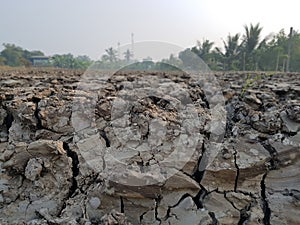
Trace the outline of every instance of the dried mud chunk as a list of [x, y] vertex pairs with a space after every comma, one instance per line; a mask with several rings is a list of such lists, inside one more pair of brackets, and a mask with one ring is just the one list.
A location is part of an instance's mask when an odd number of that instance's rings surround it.
[[25, 169], [25, 177], [30, 180], [33, 181], [39, 176], [40, 176], [42, 169], [42, 165], [43, 161], [41, 159], [31, 158], [27, 163], [27, 165]]
[[260, 113], [258, 119], [254, 119], [254, 116], [252, 119], [252, 127], [258, 131], [262, 132], [263, 133], [273, 134], [279, 131], [281, 127], [281, 122], [280, 117], [278, 112], [265, 112], [264, 114]]
[[292, 120], [297, 121], [295, 122], [300, 122], [300, 102], [291, 102], [291, 104], [287, 106], [286, 110], [288, 117]]
[[117, 210], [112, 210], [111, 212], [105, 215], [101, 218], [101, 223], [107, 225], [131, 225], [131, 223], [127, 221], [127, 220], [124, 214], [116, 211]]
[[65, 133], [72, 132], [73, 129], [70, 124], [70, 118], [72, 109], [71, 106], [71, 102], [69, 102], [65, 100], [59, 99], [56, 97], [51, 96], [51, 97], [43, 99], [38, 103], [39, 112], [38, 115], [41, 122], [41, 126], [55, 132], [60, 133]]
[[63, 148], [63, 143], [60, 141], [38, 140], [29, 144], [21, 143], [9, 146], [14, 152], [10, 159], [3, 163], [5, 170], [0, 173], [0, 180], [2, 197], [6, 207], [0, 209], [0, 214], [5, 216], [6, 220], [11, 224], [14, 221], [30, 221], [38, 218], [36, 211], [46, 207], [50, 216], [56, 216], [61, 209], [66, 199], [70, 193], [70, 189], [72, 185], [72, 160], [68, 157], [66, 152]]

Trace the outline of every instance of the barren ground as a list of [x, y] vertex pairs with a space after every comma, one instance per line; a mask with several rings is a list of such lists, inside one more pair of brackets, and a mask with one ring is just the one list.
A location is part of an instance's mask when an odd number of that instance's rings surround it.
[[[300, 74], [273, 74], [232, 72], [215, 74], [224, 97], [225, 108], [212, 107], [199, 81], [183, 73], [143, 72], [117, 73], [104, 83], [92, 77], [89, 84], [82, 82], [82, 71], [47, 69], [0, 70], [0, 224], [133, 224], [239, 224], [296, 224], [300, 224], [300, 151]], [[214, 113], [221, 118], [226, 118], [224, 135], [218, 133], [219, 121], [213, 123]], [[103, 89], [89, 89], [91, 84], [102, 85]], [[165, 98], [155, 94], [165, 91], [170, 94]], [[190, 114], [198, 118], [191, 120]], [[173, 176], [167, 176], [170, 170]], [[217, 133], [215, 141], [213, 133]], [[175, 156], [169, 157], [175, 151]]]

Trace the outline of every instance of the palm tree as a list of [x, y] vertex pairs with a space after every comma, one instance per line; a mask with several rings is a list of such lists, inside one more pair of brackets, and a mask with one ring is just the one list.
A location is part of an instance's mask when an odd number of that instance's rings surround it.
[[259, 48], [260, 44], [260, 37], [262, 29], [262, 28], [258, 22], [256, 25], [250, 24], [250, 28], [246, 25], [244, 26], [245, 30], [245, 34], [243, 37], [243, 41], [241, 45], [241, 46], [243, 50], [243, 59], [244, 65], [247, 61], [247, 65], [245, 65], [242, 67], [249, 69], [254, 69], [255, 65], [256, 64], [254, 54], [256, 49]]
[[106, 51], [106, 55], [102, 56], [102, 58], [108, 60], [109, 62], [113, 62], [117, 61], [117, 51], [115, 50], [111, 47], [105, 50]]
[[246, 25], [244, 26], [245, 30], [244, 40], [246, 52], [248, 54], [250, 54], [256, 49], [254, 48], [258, 47], [260, 38], [260, 34], [262, 30], [262, 28], [258, 22], [254, 27], [253, 24], [250, 24], [250, 28]]
[[209, 66], [212, 67], [216, 67], [214, 66], [215, 62], [215, 55], [212, 51], [212, 48], [214, 44], [215, 43], [208, 40], [203, 40], [203, 42], [197, 41], [197, 45], [191, 48], [191, 52], [195, 53], [198, 56]]
[[209, 53], [211, 53], [212, 47], [214, 43], [215, 42], [210, 42], [209, 40], [205, 40], [201, 43], [200, 41], [197, 41], [197, 46], [194, 47], [190, 50], [193, 52], [198, 55], [198, 56], [204, 60]]
[[216, 47], [216, 50], [223, 60], [224, 64], [224, 70], [229, 70], [236, 69], [234, 65], [238, 56], [240, 52], [239, 40], [240, 36], [239, 34], [232, 36], [229, 34], [226, 41], [223, 40], [224, 47], [225, 51], [224, 53], [219, 49], [221, 48]]
[[126, 62], [128, 62], [132, 59], [131, 58], [133, 55], [128, 48], [124, 53], [124, 55]]

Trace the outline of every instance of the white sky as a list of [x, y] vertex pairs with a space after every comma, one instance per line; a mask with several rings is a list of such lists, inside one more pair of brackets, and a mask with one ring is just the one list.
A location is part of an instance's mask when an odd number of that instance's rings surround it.
[[71, 53], [75, 55], [88, 55], [95, 59], [102, 54], [106, 48], [111, 47], [117, 48], [118, 41], [122, 45], [130, 43], [130, 36], [133, 31], [135, 41], [154, 40], [172, 43], [184, 47], [189, 47], [195, 45], [196, 41], [206, 38], [220, 46], [228, 34], [243, 33], [243, 25], [260, 22], [263, 29], [263, 37], [272, 32], [276, 33], [283, 27], [287, 33], [291, 25], [298, 31], [300, 27], [300, 1], [292, 0], [277, 1], [273, 0], [251, 0], [246, 1], [240, 0], [153, 0], [149, 1], [143, 0], [42, 0], [0, 0], [0, 43], [13, 43], [29, 50], [41, 50], [49, 55], [54, 54]]

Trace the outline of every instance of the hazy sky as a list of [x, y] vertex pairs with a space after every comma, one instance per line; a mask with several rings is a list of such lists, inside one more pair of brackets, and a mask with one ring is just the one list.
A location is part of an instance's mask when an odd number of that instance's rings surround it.
[[0, 43], [13, 43], [29, 50], [41, 50], [48, 55], [59, 53], [71, 53], [75, 55], [87, 54], [93, 58], [100, 56], [106, 48], [111, 47], [117, 48], [118, 41], [122, 45], [130, 43], [130, 37], [133, 32], [135, 41], [154, 40], [172, 43], [184, 47], [193, 46], [199, 40], [206, 38], [220, 45], [228, 34], [243, 33], [243, 25], [260, 22], [263, 27], [263, 35], [265, 36], [272, 32], [277, 32], [283, 27], [287, 33], [291, 25], [298, 31], [300, 27], [300, 5], [299, 1], [293, 0], [278, 1], [274, 0], [253, 0], [249, 1], [237, 0], [156, 0], [64, 0], [0, 0]]

